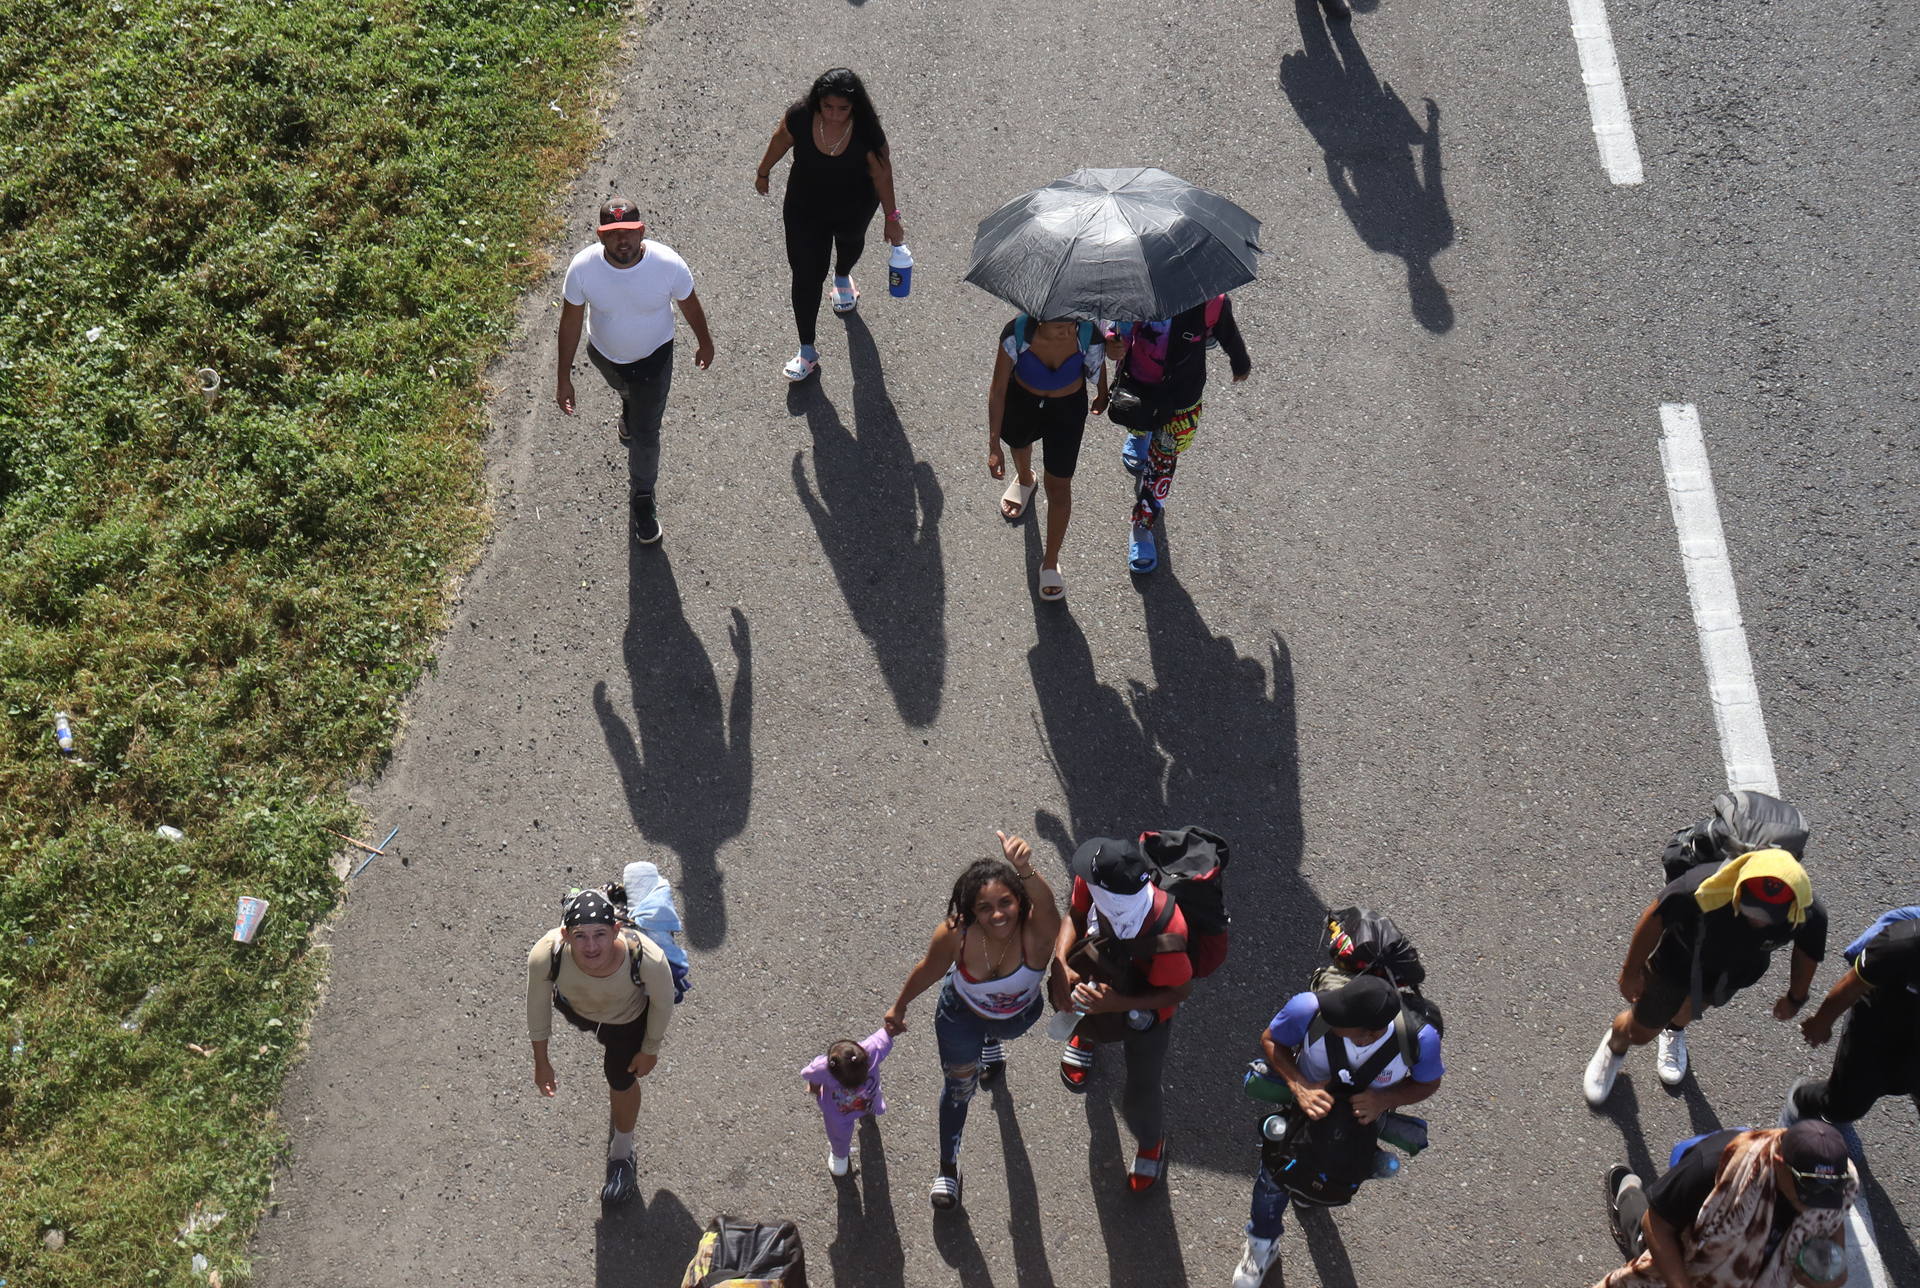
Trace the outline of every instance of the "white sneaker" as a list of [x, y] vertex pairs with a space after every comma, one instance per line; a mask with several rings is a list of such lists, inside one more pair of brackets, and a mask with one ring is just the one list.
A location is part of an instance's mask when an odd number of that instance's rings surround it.
[[1666, 1029], [1659, 1033], [1656, 1066], [1659, 1078], [1666, 1086], [1675, 1086], [1685, 1079], [1689, 1066], [1686, 1040], [1683, 1030]]
[[1583, 1092], [1590, 1106], [1597, 1108], [1607, 1100], [1625, 1058], [1624, 1054], [1613, 1054], [1610, 1045], [1610, 1032], [1602, 1040], [1586, 1068], [1583, 1079]]
[[1265, 1279], [1269, 1269], [1278, 1258], [1279, 1248], [1279, 1239], [1261, 1239], [1250, 1236], [1246, 1239], [1243, 1255], [1234, 1273], [1232, 1288], [1259, 1288]]
[[834, 1154], [830, 1149], [828, 1161], [830, 1173], [835, 1177], [845, 1177], [850, 1171], [850, 1156]]

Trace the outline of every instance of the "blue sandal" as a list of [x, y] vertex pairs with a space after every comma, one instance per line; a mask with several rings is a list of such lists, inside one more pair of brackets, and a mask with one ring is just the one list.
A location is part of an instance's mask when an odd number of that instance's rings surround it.
[[1133, 525], [1129, 554], [1129, 567], [1131, 572], [1138, 574], [1152, 573], [1157, 567], [1157, 551], [1153, 529]]

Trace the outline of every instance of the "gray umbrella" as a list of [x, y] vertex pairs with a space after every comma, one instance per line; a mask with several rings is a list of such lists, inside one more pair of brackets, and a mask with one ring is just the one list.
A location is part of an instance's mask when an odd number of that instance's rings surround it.
[[1084, 169], [1006, 204], [979, 225], [966, 279], [1039, 319], [1082, 318], [1141, 321], [1169, 318], [1254, 279], [1260, 222], [1234, 203], [1156, 168]]

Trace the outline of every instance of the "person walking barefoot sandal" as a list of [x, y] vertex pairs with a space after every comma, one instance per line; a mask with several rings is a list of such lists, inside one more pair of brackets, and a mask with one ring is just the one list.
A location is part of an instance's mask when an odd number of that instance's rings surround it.
[[971, 1099], [981, 1083], [994, 1083], [1004, 1076], [1003, 1044], [1027, 1031], [1042, 1015], [1046, 960], [1062, 920], [1052, 891], [1035, 866], [1026, 841], [998, 832], [1004, 855], [973, 860], [955, 882], [947, 914], [934, 933], [927, 955], [912, 970], [883, 1022], [888, 1034], [907, 1031], [907, 1009], [914, 998], [944, 978], [933, 1023], [946, 1082], [939, 1107], [940, 1165], [929, 1195], [933, 1208], [956, 1209], [963, 1199], [958, 1154]]
[[782, 370], [788, 380], [798, 382], [817, 372], [816, 328], [821, 281], [833, 263], [833, 310], [842, 315], [855, 310], [860, 295], [850, 276], [876, 209], [887, 210], [884, 237], [896, 246], [905, 239], [896, 199], [888, 143], [876, 111], [859, 77], [847, 68], [834, 68], [817, 77], [805, 98], [794, 103], [783, 115], [756, 170], [754, 188], [761, 196], [769, 193], [772, 167], [790, 150], [794, 153], [783, 205], [787, 254], [792, 272], [792, 303], [801, 348]]
[[[1045, 493], [1048, 505], [1046, 544], [1039, 576], [1039, 598], [1052, 602], [1065, 598], [1065, 581], [1059, 570], [1059, 555], [1071, 514], [1071, 486], [1088, 415], [1099, 415], [1107, 406], [1106, 348], [1097, 324], [1066, 319], [1041, 322], [1023, 313], [1003, 327], [989, 390], [988, 413], [989, 473], [996, 481], [1006, 476], [1002, 442], [1011, 448], [1017, 473], [1001, 500], [1002, 515], [1011, 523], [1024, 517], [1035, 487], [1031, 448], [1037, 440], [1044, 444]], [[1086, 381], [1097, 376], [1097, 395], [1088, 403]]]

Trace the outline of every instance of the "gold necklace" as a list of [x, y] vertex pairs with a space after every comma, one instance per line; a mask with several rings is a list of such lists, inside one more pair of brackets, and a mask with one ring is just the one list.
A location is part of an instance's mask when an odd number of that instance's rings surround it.
[[829, 147], [826, 143], [826, 137], [824, 131], [824, 116], [816, 116], [816, 130], [818, 142], [822, 152], [829, 156], [837, 155], [839, 151], [847, 142], [850, 137], [853, 121], [850, 114], [846, 128], [839, 140]]
[[1023, 936], [1020, 928], [1016, 928], [1015, 935], [1011, 938], [1007, 947], [996, 961], [990, 954], [985, 943], [983, 941], [983, 956], [988, 962], [989, 967], [987, 978], [993, 980], [1000, 978], [1005, 959], [1013, 944], [1019, 942]]

